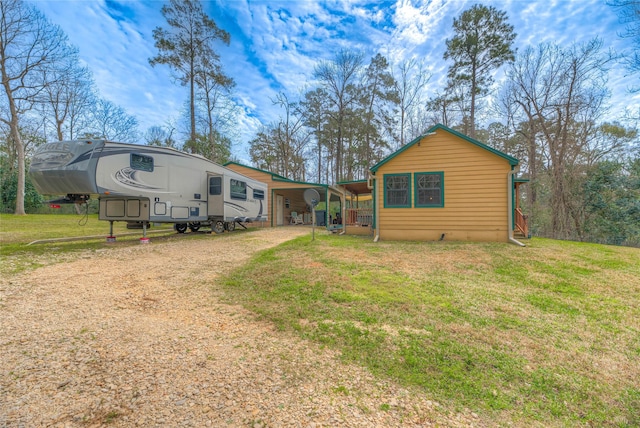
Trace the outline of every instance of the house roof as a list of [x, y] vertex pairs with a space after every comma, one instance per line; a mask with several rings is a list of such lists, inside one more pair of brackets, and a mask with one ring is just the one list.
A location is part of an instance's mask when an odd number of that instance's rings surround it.
[[234, 165], [249, 169], [260, 172], [270, 175], [273, 181], [285, 182], [290, 183], [304, 185], [304, 186], [321, 187], [327, 188], [329, 186], [325, 184], [314, 183], [299, 181], [292, 180], [285, 177], [276, 173], [250, 166], [245, 165], [234, 161], [230, 161], [223, 164], [223, 166]]
[[222, 166], [235, 165], [242, 167], [260, 172], [271, 175], [273, 179], [277, 178], [281, 179], [288, 180], [287, 178], [278, 174], [265, 170], [250, 166], [246, 165], [233, 161], [229, 161], [225, 163]]
[[503, 158], [508, 161], [510, 165], [515, 166], [519, 164], [519, 160], [470, 137], [445, 126], [441, 124], [437, 124], [428, 130], [426, 134], [421, 135], [398, 150], [388, 156], [369, 169], [373, 172], [376, 172], [379, 168], [426, 137], [433, 135], [436, 131], [441, 130], [447, 132], [496, 155]]

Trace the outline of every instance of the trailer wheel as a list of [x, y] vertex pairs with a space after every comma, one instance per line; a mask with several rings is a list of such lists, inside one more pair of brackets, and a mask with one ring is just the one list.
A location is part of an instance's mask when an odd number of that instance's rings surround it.
[[235, 229], [235, 222], [228, 222], [226, 223], [225, 224], [225, 228], [230, 232], [234, 231]]
[[224, 233], [225, 227], [224, 222], [220, 221], [216, 221], [212, 229], [216, 234], [219, 234]]
[[200, 222], [193, 222], [189, 224], [189, 229], [193, 232], [197, 232], [200, 228], [201, 227]]
[[179, 233], [185, 233], [187, 229], [187, 224], [175, 224], [175, 230]]

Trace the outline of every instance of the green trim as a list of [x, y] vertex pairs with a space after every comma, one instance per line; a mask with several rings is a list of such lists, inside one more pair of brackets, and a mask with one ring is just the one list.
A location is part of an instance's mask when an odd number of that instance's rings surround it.
[[265, 170], [250, 166], [246, 165], [233, 161], [229, 161], [225, 163], [224, 162], [223, 166], [226, 167], [229, 165], [235, 165], [249, 169], [259, 172], [271, 175], [273, 179], [274, 178], [277, 177], [281, 179], [288, 180], [287, 178], [278, 174]]
[[[444, 171], [438, 171], [436, 172], [414, 172], [414, 207], [419, 208], [444, 208]], [[418, 179], [422, 176], [426, 175], [438, 175], [440, 178], [440, 203], [434, 204], [419, 204], [418, 199]]]
[[325, 184], [315, 183], [300, 181], [292, 180], [281, 175], [254, 167], [245, 165], [234, 161], [229, 161], [224, 164], [225, 167], [229, 165], [235, 165], [270, 175], [274, 182], [284, 182], [294, 184], [298, 184], [308, 186], [328, 188], [329, 186]]
[[319, 187], [328, 188], [329, 186], [325, 184], [314, 183], [299, 181], [292, 180], [290, 179], [277, 177], [273, 177], [272, 180], [275, 182], [284, 182], [292, 184], [298, 184], [306, 186], [315, 187]]
[[[515, 231], [515, 212], [516, 208], [515, 199], [515, 176], [511, 174], [509, 174], [508, 179], [510, 182], [509, 184], [511, 192], [510, 198], [511, 196], [511, 204], [510, 223], [511, 231]], [[515, 167], [512, 167], [512, 172], [514, 168]]]
[[363, 183], [367, 183], [367, 180], [354, 180], [350, 181], [342, 181], [335, 183], [338, 185], [358, 184]]
[[530, 179], [526, 178], [515, 178], [514, 181], [514, 183], [526, 183], [530, 182]]
[[372, 224], [374, 232], [374, 236], [379, 235], [378, 225], [376, 220], [377, 216], [377, 211], [378, 207], [377, 200], [377, 184], [378, 180], [376, 179], [377, 180], [373, 180], [373, 186], [372, 201], [373, 207]]
[[408, 149], [427, 135], [423, 135], [418, 137], [395, 152], [394, 152], [388, 156], [372, 167], [371, 166], [370, 171], [375, 172], [383, 165], [394, 158], [399, 155], [403, 152]]
[[[383, 174], [383, 186], [384, 194], [383, 198], [384, 204], [384, 208], [411, 208], [411, 196], [412, 192], [411, 183], [411, 173], [397, 173], [393, 174]], [[406, 177], [407, 181], [407, 203], [402, 205], [389, 205], [387, 202], [387, 190], [386, 179], [394, 177]]]
[[447, 132], [464, 140], [507, 160], [511, 166], [515, 166], [519, 164], [519, 160], [502, 152], [490, 147], [483, 143], [447, 127], [441, 124], [437, 124], [428, 130], [426, 134], [419, 136], [395, 152], [391, 154], [369, 169], [373, 172], [376, 172], [379, 168], [397, 156], [433, 133], [439, 130]]

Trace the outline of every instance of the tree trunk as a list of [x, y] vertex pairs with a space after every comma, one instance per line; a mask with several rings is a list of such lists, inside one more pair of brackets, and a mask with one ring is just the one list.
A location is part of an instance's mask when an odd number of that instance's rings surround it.
[[190, 137], [191, 141], [196, 142], [196, 134], [195, 111], [195, 68], [194, 59], [192, 56], [190, 66]]
[[13, 143], [17, 160], [17, 181], [16, 202], [14, 214], [17, 215], [26, 215], [24, 201], [25, 193], [25, 170], [26, 166], [25, 157], [25, 150], [24, 145], [21, 139], [19, 128], [19, 117], [14, 98], [13, 97], [8, 82], [4, 84], [4, 85], [7, 96], [11, 118], [9, 123], [10, 129], [10, 137]]
[[476, 90], [477, 86], [476, 81], [476, 74], [475, 63], [472, 70], [471, 93], [470, 118], [470, 129], [469, 136], [474, 139], [476, 138], [475, 115]]

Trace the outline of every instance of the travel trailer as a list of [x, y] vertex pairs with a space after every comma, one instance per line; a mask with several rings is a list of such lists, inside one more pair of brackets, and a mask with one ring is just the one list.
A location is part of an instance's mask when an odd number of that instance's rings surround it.
[[130, 144], [99, 140], [86, 139], [51, 143], [41, 146], [34, 155], [29, 172], [34, 185], [39, 192], [46, 195], [65, 195], [64, 201], [72, 203], [84, 203], [93, 195], [99, 197], [99, 220], [124, 221], [146, 225], [150, 223], [173, 223], [177, 232], [184, 233], [189, 228], [195, 232], [201, 227], [210, 227], [216, 233], [234, 230], [236, 224], [267, 220], [267, 185], [252, 179], [210, 161], [201, 156], [185, 153], [171, 148]]

